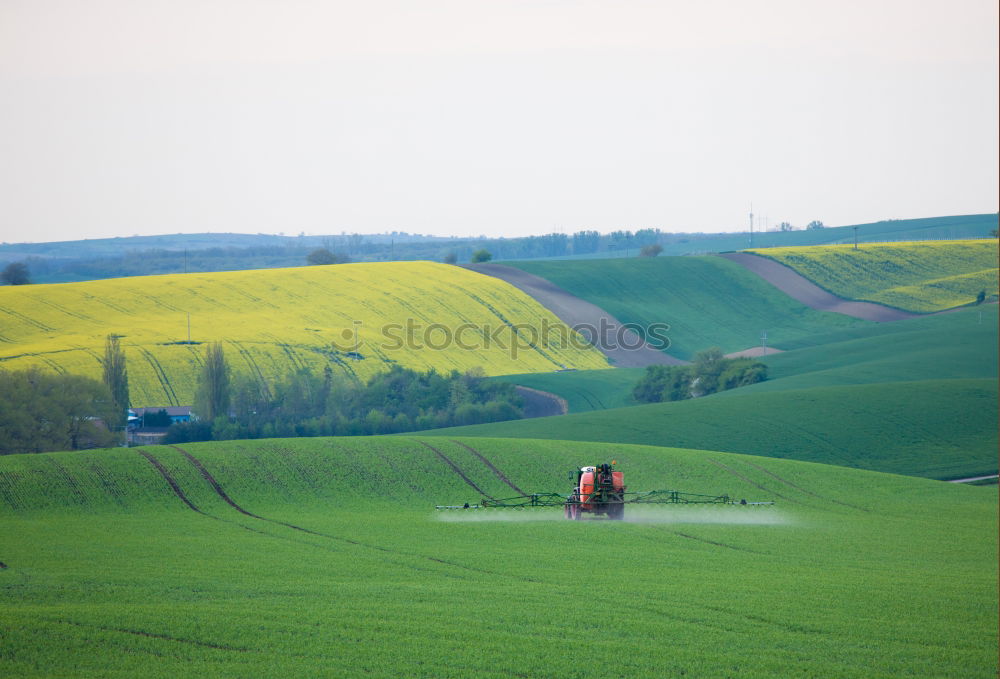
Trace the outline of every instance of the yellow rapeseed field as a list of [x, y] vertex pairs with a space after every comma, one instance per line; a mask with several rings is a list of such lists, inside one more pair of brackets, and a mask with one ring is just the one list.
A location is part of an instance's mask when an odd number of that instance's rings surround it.
[[810, 246], [754, 249], [748, 251], [781, 262], [831, 292], [845, 298], [875, 302], [915, 312], [932, 312], [974, 303], [979, 292], [984, 291], [988, 301], [996, 301], [998, 290], [998, 239], [983, 240], [927, 241], [878, 244], [860, 244], [856, 251], [853, 245]]
[[325, 365], [363, 380], [395, 363], [416, 370], [463, 371], [480, 367], [489, 375], [609, 367], [603, 355], [583, 342], [542, 305], [504, 281], [452, 266], [428, 262], [396, 262], [122, 278], [75, 283], [0, 287], [0, 367], [15, 369], [31, 366], [100, 378], [105, 338], [110, 332], [124, 337], [132, 406], [190, 405], [206, 342], [221, 341], [232, 369], [270, 380], [300, 366], [321, 371]]

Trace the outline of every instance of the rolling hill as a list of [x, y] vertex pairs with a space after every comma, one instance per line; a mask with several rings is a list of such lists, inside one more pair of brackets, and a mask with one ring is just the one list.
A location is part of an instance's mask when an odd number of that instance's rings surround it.
[[996, 378], [882, 383], [758, 392], [746, 388], [693, 400], [652, 404], [544, 418], [427, 431], [425, 435], [560, 439], [699, 448], [825, 463], [909, 475], [945, 479], [997, 473], [997, 382]]
[[[413, 438], [256, 441], [2, 457], [0, 461], [0, 513], [5, 527], [0, 552], [0, 663], [9, 677], [63, 676], [450, 677], [583, 679], [601, 665], [601, 676], [644, 677], [935, 676], [994, 677], [997, 670], [997, 491], [786, 460], [677, 449], [555, 441]], [[515, 493], [514, 488], [561, 491], [567, 469], [616, 457], [633, 489], [665, 488], [777, 501], [771, 508], [741, 506], [629, 508], [626, 522], [564, 521], [559, 510], [433, 513], [433, 505]], [[580, 662], [597, 643], [609, 646], [607, 662]]]
[[[998, 370], [998, 311], [995, 304], [950, 313], [923, 316], [891, 323], [873, 324], [805, 337], [786, 343], [786, 351], [756, 358], [769, 366], [769, 379], [765, 382], [718, 394], [717, 397], [739, 397], [753, 393], [815, 387], [889, 382], [996, 377]], [[513, 383], [556, 394], [568, 402], [569, 412], [576, 413], [637, 405], [631, 398], [632, 389], [644, 373], [644, 369], [605, 369], [501, 376], [492, 379]]]
[[762, 332], [766, 330], [770, 345], [781, 348], [788, 341], [841, 328], [864, 326], [867, 322], [842, 315], [815, 311], [797, 302], [737, 264], [718, 257], [660, 257], [623, 260], [559, 261], [522, 261], [508, 264], [549, 280], [574, 295], [605, 309], [623, 323], [646, 327], [654, 323], [669, 323], [670, 354], [686, 360], [702, 349], [718, 346], [728, 353], [759, 345]]
[[459, 268], [426, 262], [358, 264], [115, 279], [68, 284], [0, 287], [0, 366], [11, 369], [34, 366], [100, 378], [105, 335], [114, 333], [124, 337], [133, 407], [191, 404], [205, 342], [223, 342], [233, 369], [267, 380], [304, 367], [319, 371], [329, 365], [337, 373], [364, 378], [397, 363], [416, 370], [463, 371], [479, 367], [488, 374], [606, 367], [605, 357], [582, 342], [570, 342], [567, 328], [542, 306], [509, 284]]

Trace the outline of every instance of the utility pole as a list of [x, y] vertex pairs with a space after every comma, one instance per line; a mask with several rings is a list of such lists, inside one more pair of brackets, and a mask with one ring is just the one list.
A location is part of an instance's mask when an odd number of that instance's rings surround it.
[[753, 243], [753, 222], [752, 201], [750, 205], [749, 222], [750, 229], [749, 234], [749, 246], [752, 247]]
[[766, 356], [767, 354], [767, 344], [766, 346], [767, 339], [767, 335], [766, 330], [763, 329], [761, 338], [762, 344], [762, 354]]
[[188, 313], [187, 316], [187, 342], [190, 346], [191, 342], [191, 332], [190, 317], [190, 313]]
[[854, 250], [858, 250], [858, 226], [854, 226], [853, 228], [854, 234]]

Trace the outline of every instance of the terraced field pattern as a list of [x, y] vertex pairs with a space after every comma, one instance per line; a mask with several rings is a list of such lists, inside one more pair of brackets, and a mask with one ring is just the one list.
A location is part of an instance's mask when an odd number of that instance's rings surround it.
[[[997, 672], [997, 488], [958, 485], [796, 461], [660, 447], [555, 441], [399, 437], [395, 438], [267, 440], [0, 457], [0, 672], [10, 677], [406, 677], [550, 678], [775, 677], [995, 677]], [[634, 490], [665, 488], [775, 502], [774, 506], [630, 507], [626, 522], [564, 521], [558, 509], [435, 512], [433, 506], [519, 494], [518, 490], [568, 492], [568, 470], [614, 457]]]
[[835, 245], [767, 248], [746, 250], [752, 253], [773, 259], [791, 268], [823, 288], [843, 298], [874, 302], [913, 312], [932, 312], [972, 304], [982, 290], [991, 301], [996, 301], [998, 292], [998, 242], [996, 238], [982, 240], [944, 241], [927, 241], [903, 243], [865, 244], [857, 249], [850, 245]]
[[[339, 373], [365, 378], [396, 363], [416, 370], [463, 371], [479, 367], [490, 375], [608, 366], [605, 357], [584, 343], [569, 341], [569, 332], [559, 320], [530, 297], [502, 281], [456, 267], [426, 262], [356, 264], [115, 279], [66, 284], [0, 287], [0, 367], [15, 369], [36, 365], [48, 370], [100, 377], [105, 337], [111, 332], [123, 336], [133, 406], [190, 405], [206, 342], [223, 341], [230, 364], [238, 371], [269, 380], [304, 366], [319, 371], [329, 365]], [[544, 328], [557, 328], [543, 337]]]

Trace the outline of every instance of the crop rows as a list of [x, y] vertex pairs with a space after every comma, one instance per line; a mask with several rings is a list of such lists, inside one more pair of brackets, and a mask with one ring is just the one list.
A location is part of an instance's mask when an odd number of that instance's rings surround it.
[[[4, 338], [0, 366], [13, 369], [36, 365], [53, 370], [99, 377], [104, 340], [109, 331], [120, 335], [127, 355], [133, 406], [191, 404], [204, 342], [223, 341], [233, 369], [267, 381], [301, 368], [319, 371], [329, 365], [335, 372], [364, 379], [397, 363], [416, 370], [463, 371], [481, 367], [488, 375], [556, 370], [562, 368], [600, 368], [608, 365], [600, 353], [589, 347], [541, 341], [532, 345], [518, 327], [560, 326], [560, 321], [530, 297], [501, 281], [456, 267], [423, 262], [414, 262], [157, 276], [50, 285], [0, 287], [0, 318]], [[473, 327], [461, 339], [482, 344], [471, 351], [448, 342], [446, 335], [465, 323]], [[409, 322], [418, 324], [409, 343], [401, 329]], [[441, 328], [429, 337], [423, 333], [436, 322]], [[489, 346], [485, 346], [484, 334], [493, 334]]]
[[[596, 640], [613, 640], [601, 676], [624, 677], [958, 676], [974, 679], [996, 676], [996, 491], [794, 462], [699, 451], [555, 441], [376, 438], [252, 441], [0, 458], [0, 510], [5, 526], [0, 552], [0, 661], [7, 676], [172, 676], [529, 677], [582, 679], [594, 674], [594, 665], [579, 658]], [[492, 521], [435, 521], [432, 504], [475, 499], [466, 478], [488, 494], [565, 489], [567, 469], [615, 456], [635, 490], [665, 487], [779, 500], [775, 507], [721, 507], [693, 512], [672, 508], [627, 522], [563, 521], [555, 510], [449, 514]]]

